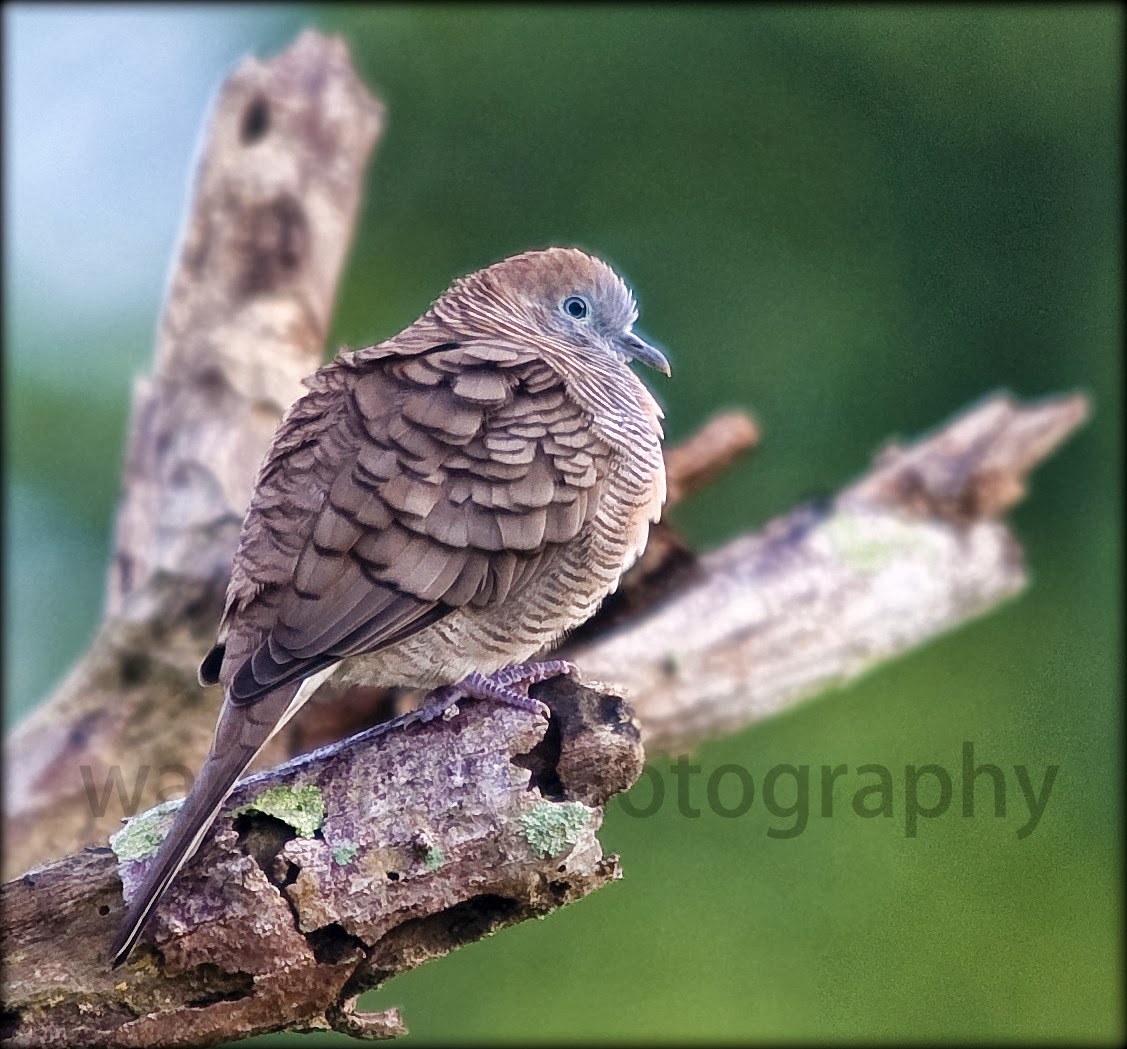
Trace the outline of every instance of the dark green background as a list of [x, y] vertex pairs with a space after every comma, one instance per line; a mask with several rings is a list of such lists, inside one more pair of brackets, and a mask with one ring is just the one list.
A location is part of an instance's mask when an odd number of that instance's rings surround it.
[[[862, 821], [848, 810], [849, 780], [832, 820], [812, 814], [804, 835], [777, 841], [761, 798], [738, 820], [709, 813], [698, 778], [699, 820], [681, 817], [671, 799], [655, 817], [634, 820], [614, 804], [600, 838], [623, 858], [625, 879], [543, 922], [522, 925], [395, 980], [364, 1004], [402, 1005], [416, 1040], [1121, 1040], [1122, 1034], [1120, 664], [1122, 12], [1078, 5], [1023, 8], [350, 8], [291, 9], [260, 49], [270, 52], [303, 23], [341, 32], [389, 110], [330, 344], [374, 343], [409, 323], [455, 276], [526, 247], [576, 243], [615, 262], [637, 291], [643, 331], [670, 352], [673, 379], [654, 379], [675, 441], [723, 406], [748, 406], [763, 426], [761, 451], [673, 517], [699, 547], [714, 545], [852, 477], [887, 437], [914, 435], [998, 387], [1029, 397], [1082, 388], [1094, 398], [1094, 420], [1038, 473], [1013, 522], [1028, 554], [1034, 585], [1020, 600], [841, 691], [698, 751], [705, 775], [726, 761], [746, 765], [757, 782], [777, 762], [814, 765], [884, 763], [896, 775], [895, 817]], [[122, 367], [116, 397], [87, 400], [25, 367], [8, 376], [9, 476], [60, 501], [89, 528], [74, 586], [85, 599], [36, 674], [45, 686], [93, 628], [124, 438], [129, 373]], [[1009, 813], [994, 819], [985, 787], [974, 820], [952, 811], [905, 838], [901, 790], [904, 765], [939, 762], [958, 775], [962, 741], [1008, 772]], [[1028, 839], [1013, 765], [1061, 767], [1042, 823]], [[85, 334], [83, 353], [131, 340], [143, 360], [154, 314]]]

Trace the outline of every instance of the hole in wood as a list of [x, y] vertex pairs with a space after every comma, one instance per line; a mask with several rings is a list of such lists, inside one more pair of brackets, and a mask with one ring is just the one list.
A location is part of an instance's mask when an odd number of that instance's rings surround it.
[[250, 104], [244, 113], [240, 134], [241, 141], [246, 145], [251, 145], [261, 140], [268, 133], [270, 120], [269, 106], [265, 98], [258, 96]]

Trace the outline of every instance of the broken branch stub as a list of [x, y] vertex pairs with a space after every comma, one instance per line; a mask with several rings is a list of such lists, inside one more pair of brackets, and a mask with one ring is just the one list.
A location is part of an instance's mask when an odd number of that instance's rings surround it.
[[[192, 197], [160, 324], [154, 373], [137, 381], [107, 593], [106, 616], [88, 650], [54, 690], [6, 739], [5, 876], [105, 838], [136, 805], [149, 806], [159, 798], [163, 770], [199, 768], [209, 744], [221, 696], [199, 688], [195, 669], [213, 641], [240, 528], [256, 472], [283, 411], [303, 390], [302, 381], [321, 361], [336, 289], [357, 215], [369, 157], [382, 129], [383, 108], [357, 76], [343, 41], [309, 31], [269, 62], [247, 58], [222, 86], [207, 122]], [[104, 806], [92, 803], [102, 784], [107, 784]], [[107, 789], [117, 776], [125, 789]]]

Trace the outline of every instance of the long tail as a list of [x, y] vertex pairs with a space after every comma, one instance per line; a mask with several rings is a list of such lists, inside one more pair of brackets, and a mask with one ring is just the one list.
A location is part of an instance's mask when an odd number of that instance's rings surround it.
[[130, 904], [112, 949], [114, 969], [124, 962], [143, 931], [158, 902], [180, 870], [196, 851], [238, 778], [261, 748], [297, 709], [319, 681], [310, 679], [306, 682], [288, 684], [247, 707], [236, 707], [225, 701], [221, 712], [211, 750], [141, 886]]

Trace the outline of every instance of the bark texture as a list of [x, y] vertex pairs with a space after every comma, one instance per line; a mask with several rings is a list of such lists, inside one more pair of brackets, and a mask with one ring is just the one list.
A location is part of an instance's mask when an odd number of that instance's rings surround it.
[[414, 713], [245, 781], [234, 792], [201, 849], [174, 883], [130, 964], [111, 971], [108, 947], [121, 919], [122, 889], [134, 891], [172, 814], [165, 805], [138, 816], [113, 838], [113, 847], [92, 847], [3, 886], [5, 1008], [0, 1035], [9, 1045], [200, 1046], [270, 1031], [332, 1029], [363, 1037], [391, 1037], [405, 1031], [397, 1012], [356, 1013], [355, 998], [394, 975], [515, 922], [543, 915], [619, 877], [617, 857], [604, 855], [596, 836], [606, 798], [635, 782], [644, 760], [637, 726], [626, 703], [564, 678], [536, 687], [553, 708], [552, 722], [511, 708], [470, 702], [455, 716], [424, 721]]
[[[258, 466], [284, 409], [303, 391], [302, 380], [320, 364], [338, 282], [357, 214], [368, 159], [383, 126], [383, 109], [357, 77], [343, 42], [306, 31], [288, 50], [266, 63], [247, 58], [219, 91], [204, 137], [192, 200], [160, 323], [153, 374], [137, 380], [103, 624], [87, 652], [47, 699], [9, 737], [6, 748], [5, 877], [106, 838], [129, 813], [183, 786], [183, 771], [198, 768], [207, 749], [221, 696], [198, 688], [195, 670], [214, 638], [235, 546]], [[90, 804], [90, 790], [124, 776], [126, 805], [113, 793], [100, 816]]]
[[629, 696], [642, 723], [647, 749], [670, 750], [735, 730], [807, 698], [830, 690], [992, 609], [1021, 592], [1028, 583], [1022, 548], [1000, 516], [1024, 495], [1027, 472], [1087, 419], [1088, 399], [1077, 393], [1024, 405], [998, 393], [909, 447], [889, 446], [865, 475], [827, 502], [800, 507], [755, 534], [741, 536], [680, 571], [680, 579], [647, 614], [565, 650], [589, 678], [611, 681]]

